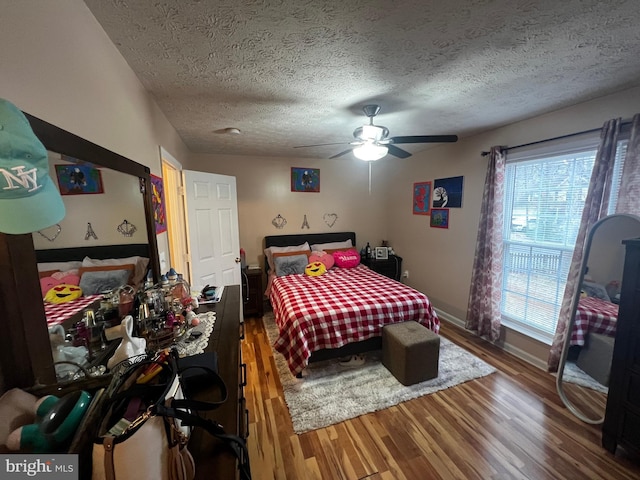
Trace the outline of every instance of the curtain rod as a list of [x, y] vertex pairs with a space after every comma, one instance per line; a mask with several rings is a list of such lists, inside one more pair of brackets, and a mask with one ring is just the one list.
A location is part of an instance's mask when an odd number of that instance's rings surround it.
[[[508, 151], [508, 150], [520, 148], [534, 145], [547, 142], [568, 138], [575, 136], [592, 133], [596, 132], [601, 131], [602, 127], [578, 132], [538, 141], [528, 143], [510, 147], [505, 147], [504, 150]], [[623, 126], [632, 123], [629, 119], [628, 121], [622, 121], [620, 126]], [[480, 156], [486, 156], [491, 153], [487, 151], [482, 151]]]

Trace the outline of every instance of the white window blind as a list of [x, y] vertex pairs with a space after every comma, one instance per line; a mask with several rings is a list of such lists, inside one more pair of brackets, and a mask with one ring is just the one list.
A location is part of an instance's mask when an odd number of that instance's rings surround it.
[[619, 141], [616, 150], [616, 156], [613, 174], [611, 191], [609, 204], [608, 207], [608, 214], [610, 215], [615, 213], [620, 186], [622, 178], [622, 173], [624, 165], [624, 160], [626, 155], [628, 144], [628, 132], [624, 139]]
[[506, 164], [506, 182], [504, 210], [505, 222], [503, 233], [504, 249], [503, 265], [502, 312], [503, 318], [522, 328], [528, 334], [546, 341], [550, 340], [554, 334], [586, 196], [597, 150], [591, 145], [560, 154], [543, 154], [523, 159], [517, 157]]
[[[503, 324], [546, 343], [551, 343], [556, 327], [567, 278], [597, 150], [599, 139], [597, 135], [578, 139], [550, 142], [544, 146], [508, 155], [505, 176], [503, 276], [501, 312]], [[614, 213], [620, 185], [628, 141], [628, 132], [624, 131], [618, 142], [609, 205], [609, 214]]]

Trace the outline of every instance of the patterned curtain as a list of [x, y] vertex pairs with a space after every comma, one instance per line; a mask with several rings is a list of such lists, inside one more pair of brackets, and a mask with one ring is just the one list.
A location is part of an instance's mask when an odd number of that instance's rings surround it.
[[616, 149], [621, 123], [620, 118], [606, 121], [602, 128], [600, 144], [598, 148], [579, 229], [576, 241], [560, 311], [556, 330], [548, 358], [548, 369], [552, 372], [557, 371], [558, 365], [566, 335], [567, 328], [572, 312], [573, 301], [578, 285], [586, 238], [587, 234], [595, 223], [607, 214]]
[[466, 322], [466, 328], [475, 332], [480, 336], [486, 336], [494, 343], [500, 338], [501, 313], [500, 308], [502, 280], [503, 246], [503, 209], [505, 162], [506, 156], [504, 150], [500, 147], [492, 147], [490, 153], [489, 167], [486, 175], [478, 234], [477, 238]]
[[640, 114], [636, 114], [632, 121], [630, 136], [624, 163], [621, 183], [616, 206], [616, 213], [628, 213], [640, 215]]

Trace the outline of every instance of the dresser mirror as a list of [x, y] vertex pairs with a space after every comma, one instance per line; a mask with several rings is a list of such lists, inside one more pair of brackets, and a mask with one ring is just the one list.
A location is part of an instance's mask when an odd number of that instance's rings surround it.
[[575, 415], [586, 423], [599, 424], [603, 422], [606, 405], [622, 277], [625, 249], [621, 241], [640, 237], [640, 217], [626, 214], [615, 214], [602, 219], [593, 226], [587, 237], [582, 264], [578, 290], [573, 301], [573, 307], [557, 374], [557, 391], [566, 407]]
[[[0, 233], [0, 263], [4, 266], [0, 273], [0, 285], [6, 298], [12, 298], [12, 302], [0, 302], [0, 314], [6, 323], [5, 334], [0, 339], [0, 365], [14, 367], [0, 369], [0, 392], [15, 387], [29, 387], [35, 383], [50, 384], [56, 381], [50, 346], [39, 278], [36, 263], [40, 261], [63, 261], [50, 255], [82, 254], [83, 248], [55, 248], [61, 243], [64, 234], [72, 229], [66, 223], [62, 235], [56, 225], [38, 234], [9, 235]], [[159, 265], [150, 184], [150, 173], [149, 168], [30, 115], [25, 113], [34, 132], [49, 152], [82, 160], [89, 160], [97, 167], [109, 169], [119, 175], [126, 175], [133, 179], [132, 187], [138, 192], [135, 203], [145, 214], [135, 216], [140, 235], [135, 240], [144, 246], [155, 279], [159, 279]], [[88, 217], [74, 233], [74, 238], [80, 237], [81, 245], [85, 234], [89, 234], [89, 221], [102, 213], [87, 212]], [[132, 215], [132, 210], [119, 212], [110, 224], [114, 231], [121, 222]], [[95, 241], [96, 249], [112, 248]], [[40, 252], [48, 252], [47, 260], [40, 260]], [[61, 156], [54, 156], [54, 162], [64, 163]], [[96, 239], [86, 240], [87, 246]], [[69, 222], [66, 218], [60, 223]], [[49, 246], [50, 250], [42, 249]]]

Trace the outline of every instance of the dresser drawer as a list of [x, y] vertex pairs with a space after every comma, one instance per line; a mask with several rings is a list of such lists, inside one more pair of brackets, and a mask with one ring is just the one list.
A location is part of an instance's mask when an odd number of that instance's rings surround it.
[[626, 399], [629, 405], [636, 409], [640, 415], [640, 374], [633, 372], [629, 374], [629, 382], [628, 386]]
[[622, 419], [620, 437], [620, 441], [623, 441], [630, 445], [636, 446], [640, 445], [640, 416], [627, 410], [623, 414]]

